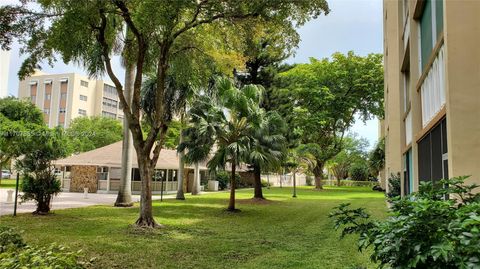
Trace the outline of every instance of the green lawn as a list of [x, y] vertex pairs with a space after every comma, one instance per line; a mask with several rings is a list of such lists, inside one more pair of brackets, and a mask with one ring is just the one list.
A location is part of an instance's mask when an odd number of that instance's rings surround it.
[[[358, 253], [354, 236], [339, 241], [339, 233], [333, 230], [333, 223], [328, 214], [332, 208], [342, 202], [350, 202], [356, 206], [367, 207], [374, 216], [380, 218], [386, 216], [386, 206], [382, 193], [371, 191], [367, 188], [353, 187], [331, 187], [323, 191], [314, 191], [311, 187], [299, 189], [297, 199], [291, 198], [291, 188], [273, 188], [265, 191], [265, 195], [274, 202], [267, 204], [249, 204], [246, 200], [237, 202], [240, 213], [228, 213], [223, 210], [227, 204], [228, 193], [215, 193], [194, 197], [188, 196], [186, 201], [170, 200], [153, 204], [157, 221], [167, 227], [156, 232], [140, 234], [127, 227], [136, 220], [138, 207], [128, 209], [100, 206], [78, 209], [60, 210], [47, 217], [38, 217], [27, 214], [21, 215], [16, 218], [8, 217], [0, 218], [1, 223], [23, 230], [23, 234], [28, 243], [41, 245], [56, 241], [75, 249], [83, 249], [87, 257], [97, 257], [96, 267], [103, 268], [260, 268], [355, 268], [352, 266], [375, 267], [369, 262], [368, 253]], [[252, 197], [252, 190], [240, 190], [237, 196], [240, 200]]]
[[0, 188], [6, 188], [15, 189], [16, 184], [16, 180], [14, 179], [1, 179], [0, 184]]

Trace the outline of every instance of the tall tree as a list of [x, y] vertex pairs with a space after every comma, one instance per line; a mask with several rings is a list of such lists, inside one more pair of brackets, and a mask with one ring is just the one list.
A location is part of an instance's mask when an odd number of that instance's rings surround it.
[[104, 117], [95, 116], [91, 117], [80, 117], [73, 119], [69, 127], [65, 131], [69, 141], [69, 145], [74, 153], [79, 153], [88, 151], [108, 145], [121, 140], [122, 138], [122, 126], [118, 120]]
[[[20, 37], [24, 45], [24, 50], [28, 55], [21, 68], [20, 75], [22, 77], [32, 72], [42, 60], [53, 61], [57, 51], [65, 62], [76, 61], [82, 63], [92, 75], [99, 75], [106, 72], [115, 85], [124, 114], [128, 121], [137, 155], [142, 186], [141, 190], [140, 213], [135, 225], [143, 227], [157, 227], [152, 212], [151, 180], [172, 116], [177, 109], [176, 104], [184, 95], [166, 86], [167, 78], [172, 68], [183, 66], [190, 67], [198, 51], [192, 48], [191, 43], [202, 42], [201, 37], [211, 24], [221, 28], [233, 25], [240, 20], [259, 17], [285, 24], [295, 21], [299, 25], [323, 12], [326, 8], [326, 0], [288, 0], [266, 1], [262, 0], [242, 1], [207, 0], [170, 1], [142, 0], [112, 0], [108, 1], [98, 0], [87, 1], [67, 0], [65, 1], [36, 1], [40, 5], [31, 9], [26, 5], [15, 7], [8, 6], [0, 8], [0, 13], [4, 27], [0, 27], [0, 42], [7, 47], [12, 37]], [[123, 91], [123, 86], [112, 67], [111, 59], [113, 54], [118, 52], [123, 45], [117, 34], [123, 30], [124, 22], [132, 32], [134, 37], [134, 49], [136, 74], [131, 105], [127, 103]], [[149, 72], [156, 74], [157, 86], [154, 93], [150, 98], [152, 105], [151, 110], [142, 109], [140, 96], [144, 75]], [[141, 114], [151, 119], [152, 127], [149, 133], [144, 136], [141, 126]], [[222, 33], [217, 31], [211, 34]]]
[[288, 121], [290, 126], [300, 135], [302, 144], [307, 146], [316, 159], [316, 165], [312, 171], [315, 176], [315, 185], [316, 189], [322, 189], [323, 170], [326, 163], [341, 151], [345, 134], [355, 121], [357, 117], [364, 121], [374, 116], [381, 116], [383, 112], [383, 77], [382, 54], [372, 54], [362, 57], [350, 52], [346, 55], [338, 53], [333, 54], [331, 59], [316, 60], [312, 58], [308, 64], [300, 64], [280, 75], [278, 85], [281, 89], [281, 99], [285, 101], [280, 107], [283, 115]]
[[[26, 101], [21, 101], [13, 97], [9, 97], [0, 99], [0, 167], [10, 162], [11, 160], [24, 154], [26, 148], [22, 146], [26, 143], [26, 139], [35, 126], [44, 124], [42, 112], [37, 107], [31, 103]], [[0, 182], [2, 177], [2, 172], [0, 168]]]
[[327, 167], [330, 169], [337, 180], [337, 185], [340, 186], [340, 181], [347, 178], [349, 174], [350, 169], [355, 166], [361, 166], [365, 164], [367, 159], [367, 150], [369, 143], [365, 138], [359, 138], [356, 134], [352, 134], [345, 137], [343, 141], [342, 149], [338, 154], [327, 162]]
[[278, 113], [274, 112], [270, 112], [264, 113], [263, 109], [262, 109], [260, 126], [254, 130], [252, 144], [250, 150], [248, 159], [246, 161], [253, 171], [254, 179], [254, 199], [264, 199], [261, 180], [261, 176], [262, 170], [279, 166], [284, 154], [286, 150], [286, 141], [284, 135], [286, 132], [286, 126], [284, 121]]
[[180, 146], [179, 150], [187, 149], [187, 158], [192, 158], [193, 155], [195, 159], [207, 158], [213, 147], [216, 148], [207, 164], [210, 170], [225, 169], [227, 164], [230, 165], [231, 171], [230, 188], [230, 198], [227, 210], [236, 212], [235, 203], [236, 175], [236, 171], [240, 164], [249, 160], [255, 132], [261, 126], [262, 122], [263, 111], [259, 107], [259, 103], [261, 99], [261, 90], [252, 84], [238, 89], [231, 80], [224, 78], [218, 78], [215, 85], [216, 91], [215, 98], [212, 103], [212, 97], [204, 96], [198, 99], [195, 106], [191, 108], [189, 115], [192, 126], [185, 130], [185, 142]]

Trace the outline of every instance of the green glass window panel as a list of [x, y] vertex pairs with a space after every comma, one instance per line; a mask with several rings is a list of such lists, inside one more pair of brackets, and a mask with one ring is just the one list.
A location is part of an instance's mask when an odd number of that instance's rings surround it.
[[437, 38], [443, 31], [443, 0], [436, 0], [435, 12], [436, 14], [436, 32]]
[[421, 52], [422, 70], [426, 65], [433, 49], [432, 20], [432, 5], [431, 0], [426, 0], [424, 10], [420, 21], [421, 43]]

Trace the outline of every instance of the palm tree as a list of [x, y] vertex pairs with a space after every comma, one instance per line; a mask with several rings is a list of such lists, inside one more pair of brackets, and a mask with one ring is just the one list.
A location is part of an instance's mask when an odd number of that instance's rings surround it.
[[262, 114], [262, 120], [260, 128], [256, 129], [253, 134], [254, 142], [249, 155], [249, 163], [251, 168], [253, 168], [254, 180], [254, 199], [265, 199], [263, 195], [261, 180], [261, 176], [262, 170], [271, 167], [275, 167], [279, 165], [286, 148], [286, 140], [283, 134], [285, 131], [285, 122], [277, 112], [270, 112]]
[[315, 157], [309, 152], [305, 145], [299, 145], [298, 147], [291, 149], [288, 153], [287, 159], [284, 165], [288, 171], [290, 171], [293, 175], [293, 192], [292, 197], [297, 198], [296, 191], [296, 173], [305, 173], [312, 170], [316, 165]]
[[257, 86], [250, 85], [242, 87], [241, 89], [237, 88], [231, 80], [224, 78], [218, 78], [215, 83], [215, 96], [203, 96], [199, 97], [190, 111], [190, 121], [192, 126], [186, 129], [184, 133], [185, 141], [180, 145], [179, 150], [188, 149], [187, 156], [197, 155], [197, 159], [207, 158], [212, 148], [215, 146], [216, 150], [208, 162], [208, 166], [211, 172], [220, 169], [225, 169], [228, 163], [231, 168], [231, 178], [230, 183], [231, 187], [229, 204], [227, 210], [236, 212], [235, 203], [236, 175], [237, 167], [242, 163], [249, 160], [252, 146], [255, 140], [254, 135], [255, 131], [261, 127], [262, 121], [262, 111], [259, 107], [261, 92]]

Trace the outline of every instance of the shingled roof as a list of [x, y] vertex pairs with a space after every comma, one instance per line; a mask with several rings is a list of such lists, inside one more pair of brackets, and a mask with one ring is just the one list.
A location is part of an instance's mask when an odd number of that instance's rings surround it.
[[[121, 141], [99, 148], [62, 159], [53, 162], [57, 165], [63, 166], [82, 165], [89, 165], [113, 167], [121, 167], [122, 145], [122, 141]], [[179, 163], [178, 155], [176, 150], [162, 149], [156, 166], [157, 169], [178, 169]], [[137, 158], [135, 150], [133, 150], [132, 163], [132, 168], [138, 168]], [[207, 170], [206, 162], [199, 164], [201, 170]], [[193, 165], [186, 164], [185, 168], [193, 168]]]

